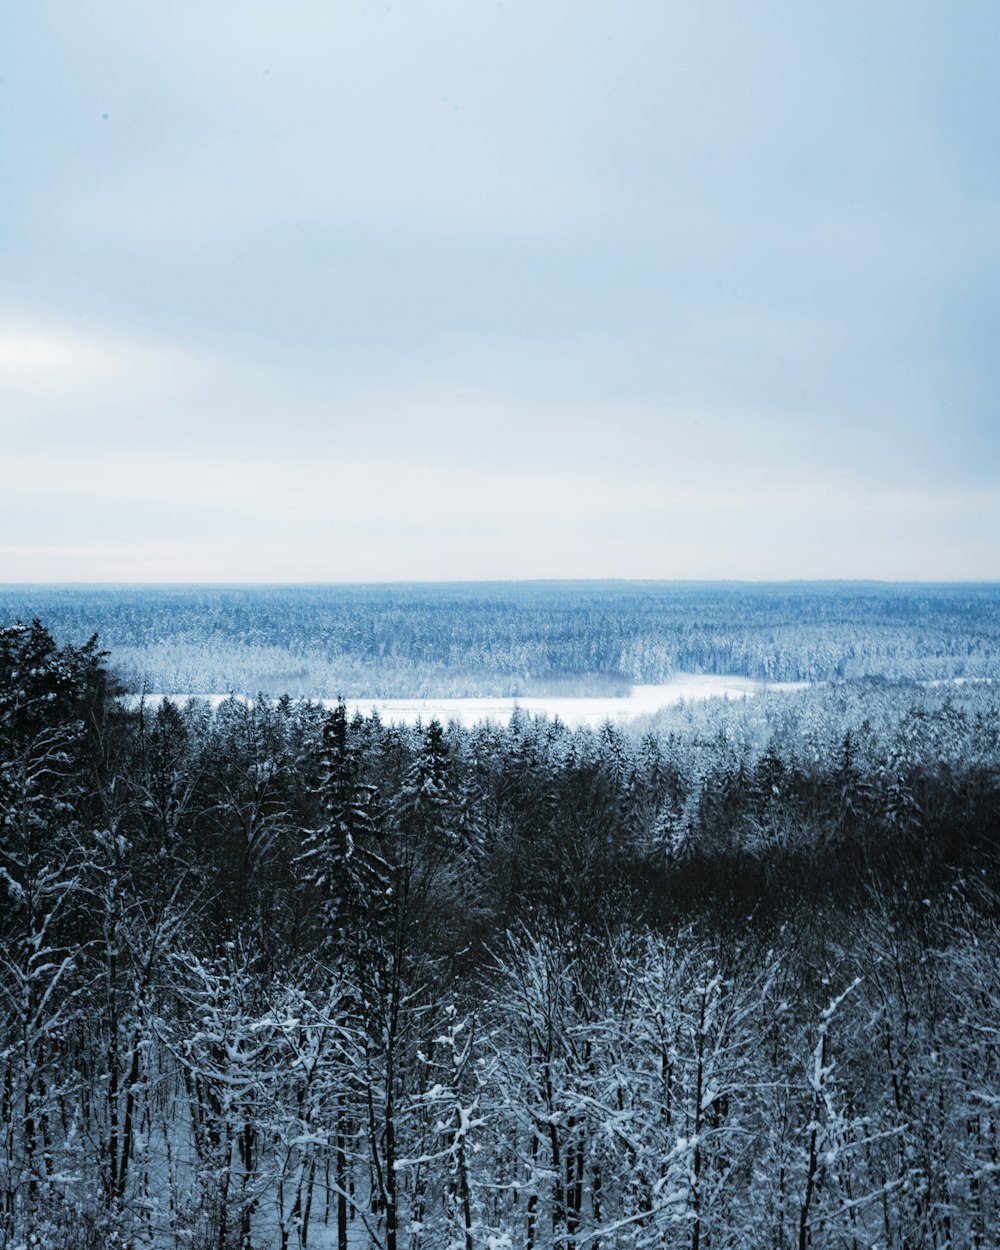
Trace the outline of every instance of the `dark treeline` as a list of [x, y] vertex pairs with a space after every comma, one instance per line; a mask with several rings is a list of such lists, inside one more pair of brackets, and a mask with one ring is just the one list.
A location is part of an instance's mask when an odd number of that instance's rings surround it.
[[549, 1250], [991, 1247], [1000, 1221], [1000, 944], [996, 854], [1000, 820], [1000, 703], [989, 684], [941, 690], [871, 682], [673, 711], [643, 732], [577, 730], [516, 715], [509, 726], [399, 728], [302, 701], [124, 703], [95, 642], [60, 647], [39, 623], [0, 629], [0, 1244], [12, 1249], [126, 1247]]
[[868, 676], [913, 680], [1000, 677], [1000, 586], [849, 583], [743, 583], [569, 582], [378, 586], [168, 587], [0, 587], [0, 625], [41, 616], [58, 636], [81, 644], [95, 629], [131, 682], [156, 692], [395, 697], [560, 694], [621, 694], [633, 683], [665, 683], [677, 672], [735, 675], [762, 681], [843, 680]]

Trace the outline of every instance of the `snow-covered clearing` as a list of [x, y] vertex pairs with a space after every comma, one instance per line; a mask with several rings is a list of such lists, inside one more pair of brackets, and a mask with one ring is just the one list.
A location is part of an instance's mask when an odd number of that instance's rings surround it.
[[[516, 708], [530, 715], [541, 715], [560, 720], [571, 727], [598, 726], [605, 722], [624, 723], [681, 701], [714, 698], [740, 699], [765, 691], [792, 691], [808, 688], [808, 682], [763, 683], [742, 677], [693, 674], [679, 674], [672, 683], [661, 685], [635, 685], [624, 697], [572, 697], [556, 696], [392, 699], [386, 698], [346, 699], [349, 714], [370, 715], [375, 709], [384, 722], [410, 725], [436, 718], [443, 723], [454, 721], [467, 727], [487, 720], [507, 724]], [[214, 705], [229, 697], [225, 695], [152, 694], [146, 696], [147, 702], [157, 702], [167, 697], [177, 700], [202, 697]], [[326, 706], [335, 706], [336, 699], [318, 700]]]
[[[766, 687], [745, 677], [685, 675], [666, 685], [636, 685], [623, 697], [575, 697], [549, 696], [494, 698], [387, 699], [348, 700], [348, 708], [366, 715], [376, 708], [383, 721], [410, 724], [435, 718], [445, 723], [454, 721], [468, 727], [486, 719], [507, 724], [516, 707], [528, 714], [557, 718], [571, 727], [597, 726], [607, 721], [623, 723], [681, 701], [720, 697], [738, 699], [758, 693]], [[767, 687], [771, 689], [796, 689], [805, 687], [808, 683], [784, 683]]]

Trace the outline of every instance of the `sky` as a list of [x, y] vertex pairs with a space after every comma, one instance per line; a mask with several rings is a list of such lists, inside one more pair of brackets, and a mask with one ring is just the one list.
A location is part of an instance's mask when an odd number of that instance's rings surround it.
[[0, 581], [352, 581], [539, 578], [789, 578], [1000, 580], [1000, 7], [995, 0], [759, 0], [411, 0], [172, 0], [32, 0], [0, 14]]

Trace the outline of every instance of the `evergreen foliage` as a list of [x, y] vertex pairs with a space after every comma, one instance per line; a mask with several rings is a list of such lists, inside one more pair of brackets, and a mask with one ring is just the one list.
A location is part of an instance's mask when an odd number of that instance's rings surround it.
[[384, 586], [162, 587], [0, 587], [0, 625], [41, 613], [56, 635], [81, 643], [97, 628], [115, 666], [135, 688], [164, 693], [263, 693], [329, 697], [623, 695], [631, 684], [661, 684], [684, 672], [745, 677], [760, 682], [853, 680], [865, 677], [913, 681], [1000, 678], [1000, 588], [989, 584], [949, 585], [854, 583], [742, 583], [570, 582]]
[[7, 1247], [245, 1250], [329, 1245], [407, 1250], [654, 1248], [991, 1247], [1000, 1218], [1000, 1028], [1000, 701], [992, 684], [934, 688], [869, 680], [733, 704], [685, 704], [634, 730], [577, 730], [520, 714], [509, 725], [397, 727], [292, 699], [140, 704], [118, 701], [94, 640], [59, 647], [39, 622], [0, 629], [0, 1243]]

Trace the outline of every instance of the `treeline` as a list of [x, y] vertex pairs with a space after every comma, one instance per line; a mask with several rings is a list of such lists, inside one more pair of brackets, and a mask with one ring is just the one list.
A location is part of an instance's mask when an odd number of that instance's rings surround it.
[[95, 641], [60, 647], [38, 623], [0, 630], [0, 1240], [10, 1250], [133, 1247], [544, 1250], [653, 1248], [991, 1247], [1000, 1218], [1000, 944], [996, 854], [1000, 820], [1000, 704], [987, 685], [944, 692], [874, 683], [677, 712], [646, 733], [578, 730], [517, 715], [509, 726], [399, 728], [297, 700], [124, 704]]
[[9, 587], [0, 589], [0, 625], [41, 616], [59, 637], [82, 643], [97, 628], [117, 667], [135, 686], [162, 693], [263, 693], [335, 697], [500, 696], [546, 694], [622, 694], [632, 684], [658, 684], [681, 672], [742, 676], [764, 682], [842, 680], [873, 676], [894, 680], [1000, 679], [1000, 586], [947, 586], [862, 583], [720, 583], [573, 582], [304, 587]]

